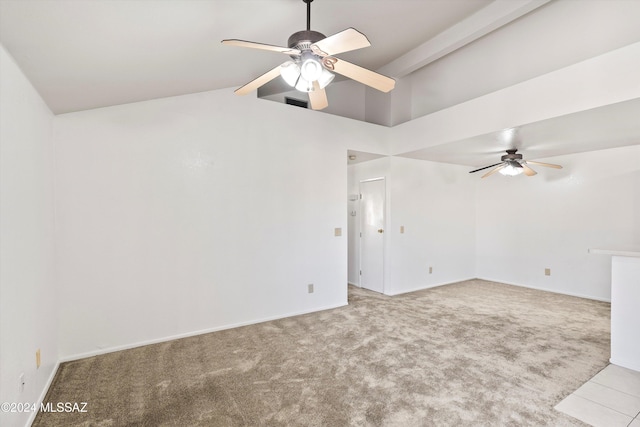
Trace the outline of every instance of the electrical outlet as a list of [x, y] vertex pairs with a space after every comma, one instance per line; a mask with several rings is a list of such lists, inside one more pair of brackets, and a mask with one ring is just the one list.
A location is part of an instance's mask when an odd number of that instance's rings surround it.
[[312, 284], [308, 284], [308, 293], [314, 293], [314, 285]]
[[335, 228], [334, 231], [334, 236], [338, 237], [342, 236], [342, 232], [341, 228]]
[[429, 274], [432, 274], [433, 272], [433, 267], [430, 266], [429, 269]]
[[24, 390], [25, 386], [25, 374], [23, 373], [22, 372], [19, 376], [19, 391], [21, 394]]
[[545, 268], [544, 272], [545, 276], [549, 276], [551, 275], [551, 271], [550, 268]]
[[36, 352], [36, 367], [39, 368], [41, 364], [41, 351], [39, 348]]
[[400, 232], [402, 235], [405, 231], [405, 230], [404, 226], [400, 226]]

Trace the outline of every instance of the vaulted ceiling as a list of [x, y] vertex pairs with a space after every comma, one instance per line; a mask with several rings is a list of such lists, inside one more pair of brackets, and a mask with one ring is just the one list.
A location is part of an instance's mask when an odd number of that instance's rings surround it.
[[[0, 39], [55, 114], [242, 85], [284, 61], [287, 57], [270, 52], [245, 50], [221, 45], [221, 39], [235, 38], [285, 46], [290, 35], [306, 28], [306, 5], [300, 0], [130, 0], [122, 1], [100, 0], [1, 0], [0, 5]], [[328, 36], [352, 26], [367, 35], [373, 45], [368, 48], [340, 56], [344, 59], [375, 70], [390, 62], [486, 6], [491, 0], [317, 0], [312, 3], [311, 28]]]
[[[236, 38], [284, 46], [289, 35], [306, 27], [306, 5], [300, 0], [0, 0], [0, 40], [53, 112], [57, 114], [178, 95], [240, 86], [284, 61], [282, 55], [271, 52], [233, 48], [219, 43], [224, 38]], [[481, 44], [492, 31], [519, 20], [526, 14], [560, 0], [476, 0], [316, 0], [312, 2], [311, 28], [328, 36], [352, 26], [367, 35], [372, 47], [339, 55], [343, 59], [399, 79], [410, 79], [411, 73], [423, 73], [427, 81], [442, 71], [436, 66], [430, 71], [424, 67], [477, 41]], [[409, 157], [474, 166], [490, 162], [509, 144], [532, 151], [537, 158], [640, 143], [640, 102], [633, 102], [531, 124], [517, 130], [520, 139], [505, 142], [502, 130], [398, 154]], [[586, 50], [578, 44], [583, 29], [573, 28], [571, 21], [548, 22], [557, 32], [566, 29], [566, 42], [571, 48], [564, 57], [558, 54], [538, 55], [536, 49], [525, 53], [533, 67], [521, 66], [525, 71], [535, 67], [537, 72], [596, 53], [601, 40], [604, 49], [616, 42], [609, 32], [617, 25], [606, 17], [592, 17], [587, 28], [591, 38], [585, 44]], [[467, 79], [448, 88], [457, 92], [458, 101], [478, 96], [472, 87], [483, 83]], [[497, 88], [515, 83], [513, 75], [487, 72], [485, 76]], [[633, 25], [621, 26], [622, 40], [634, 39], [637, 33]], [[496, 58], [495, 53], [487, 51], [487, 63], [504, 60], [505, 70], [513, 68], [509, 58]], [[548, 45], [543, 27], [534, 37], [540, 35], [539, 44]], [[427, 101], [432, 87], [419, 88]], [[602, 18], [602, 26], [594, 29], [591, 22]], [[433, 105], [425, 107], [414, 101], [414, 108], [435, 109]], [[449, 63], [459, 60], [451, 54]], [[602, 0], [582, 0], [604, 4]], [[443, 90], [448, 90], [444, 78]]]

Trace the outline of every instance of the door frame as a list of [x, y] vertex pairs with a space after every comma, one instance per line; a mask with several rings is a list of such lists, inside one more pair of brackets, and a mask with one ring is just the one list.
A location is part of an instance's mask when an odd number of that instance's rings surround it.
[[358, 222], [358, 245], [359, 249], [358, 260], [358, 266], [359, 270], [358, 281], [359, 287], [363, 289], [362, 280], [362, 264], [363, 254], [362, 235], [364, 215], [362, 214], [363, 210], [362, 201], [362, 184], [367, 182], [380, 181], [384, 182], [384, 196], [382, 210], [383, 219], [382, 217], [383, 230], [384, 230], [382, 238], [382, 275], [381, 279], [382, 283], [382, 292], [384, 295], [385, 288], [386, 254], [386, 244], [387, 240], [385, 235], [387, 229], [386, 225], [387, 219], [387, 183], [385, 175], [373, 178], [360, 180], [358, 189], [359, 195], [359, 205], [358, 209], [360, 218]]

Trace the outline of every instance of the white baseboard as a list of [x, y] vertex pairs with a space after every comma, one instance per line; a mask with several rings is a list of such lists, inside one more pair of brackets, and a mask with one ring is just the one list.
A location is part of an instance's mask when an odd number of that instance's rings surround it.
[[238, 323], [225, 325], [201, 330], [184, 333], [155, 339], [146, 340], [134, 343], [118, 346], [100, 349], [88, 352], [65, 356], [60, 359], [59, 363], [67, 362], [129, 349], [184, 338], [245, 326], [291, 317], [347, 306], [347, 302], [344, 303], [315, 309], [296, 312]]
[[482, 280], [499, 283], [515, 286], [538, 290], [559, 294], [564, 295], [577, 297], [587, 299], [610, 303], [611, 299], [607, 299], [584, 294], [575, 293], [546, 288], [505, 281], [503, 280], [487, 278], [482, 277], [478, 277], [477, 280]]
[[442, 286], [443, 286], [476, 279], [473, 277], [469, 278], [464, 278], [451, 281], [435, 283], [436, 284], [430, 284], [413, 288], [407, 290], [403, 290], [399, 292], [386, 292], [383, 294], [390, 296], [395, 296], [418, 291], [432, 288]]
[[624, 360], [614, 359], [614, 357], [610, 358], [610, 363], [620, 367], [640, 372], [640, 362], [634, 361]]
[[[40, 408], [42, 403], [43, 403], [45, 398], [54, 379], [60, 365], [59, 360], [54, 366], [51, 374], [50, 374], [38, 399], [35, 403], [38, 408]], [[35, 419], [39, 411], [32, 411], [25, 425], [27, 427], [31, 426]]]

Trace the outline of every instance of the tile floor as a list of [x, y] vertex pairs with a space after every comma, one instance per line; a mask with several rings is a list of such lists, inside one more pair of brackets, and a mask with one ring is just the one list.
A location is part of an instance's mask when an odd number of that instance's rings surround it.
[[610, 364], [591, 379], [559, 403], [555, 409], [596, 427], [640, 427], [640, 372]]

